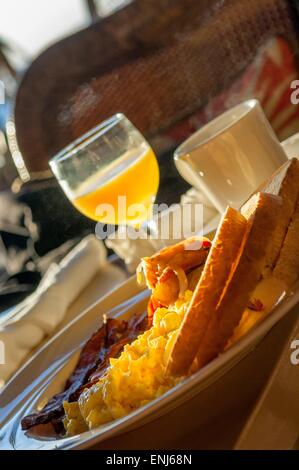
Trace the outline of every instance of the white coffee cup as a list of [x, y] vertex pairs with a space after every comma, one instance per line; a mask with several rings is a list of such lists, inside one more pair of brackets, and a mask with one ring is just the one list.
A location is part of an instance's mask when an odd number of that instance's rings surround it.
[[289, 159], [294, 158], [298, 158], [299, 156], [299, 132], [297, 132], [282, 142], [281, 144], [286, 154]]
[[249, 195], [253, 193], [259, 185], [288, 159], [258, 101], [253, 99], [244, 102], [227, 111], [201, 128], [176, 149], [174, 156], [175, 164], [181, 176], [193, 186], [203, 192], [219, 211], [223, 212], [228, 205], [238, 209]]

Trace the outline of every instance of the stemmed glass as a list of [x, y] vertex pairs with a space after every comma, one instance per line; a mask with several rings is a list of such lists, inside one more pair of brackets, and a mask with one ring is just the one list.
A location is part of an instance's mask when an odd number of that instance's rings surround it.
[[139, 226], [147, 220], [152, 219], [152, 210], [159, 185], [159, 169], [156, 157], [150, 146], [142, 135], [124, 115], [119, 113], [113, 116], [88, 132], [57, 154], [50, 162], [51, 169], [69, 200], [84, 215], [103, 224]]

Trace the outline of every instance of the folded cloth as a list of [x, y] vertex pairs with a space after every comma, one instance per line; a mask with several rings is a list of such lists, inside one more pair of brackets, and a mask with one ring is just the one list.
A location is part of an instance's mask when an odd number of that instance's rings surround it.
[[36, 291], [22, 302], [8, 312], [0, 317], [0, 337], [1, 351], [4, 351], [4, 360], [0, 362], [0, 388], [8, 380], [24, 360], [31, 350], [35, 347], [58, 326], [63, 319], [69, 306], [88, 284], [95, 275], [99, 269], [107, 265], [106, 249], [101, 241], [97, 240], [93, 234], [85, 238], [58, 264], [52, 264], [45, 274]]
[[[117, 255], [124, 260], [129, 271], [134, 272], [142, 257], [151, 255], [163, 247], [174, 243], [188, 237], [188, 231], [191, 227], [192, 231], [189, 236], [194, 233], [203, 234], [204, 227], [208, 225], [211, 221], [218, 219], [219, 213], [207, 198], [196, 189], [192, 188], [187, 193], [182, 196], [180, 203], [172, 205], [168, 209], [158, 213], [153, 219], [153, 228], [154, 236], [149, 235], [141, 230], [138, 231], [139, 235], [134, 236], [133, 229], [125, 227], [120, 227], [116, 233], [111, 235], [106, 241], [106, 245], [110, 248], [114, 250]], [[182, 216], [182, 211], [183, 207], [188, 205], [194, 209], [184, 214], [188, 216]], [[165, 221], [168, 222], [169, 229], [165, 236], [161, 227], [165, 227]], [[151, 224], [149, 223], [149, 228], [151, 231]]]

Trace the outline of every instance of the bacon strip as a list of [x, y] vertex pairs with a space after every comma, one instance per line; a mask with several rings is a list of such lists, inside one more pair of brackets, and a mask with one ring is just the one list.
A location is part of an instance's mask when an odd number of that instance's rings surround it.
[[63, 429], [62, 421], [64, 416], [63, 401], [73, 402], [77, 400], [83, 389], [90, 386], [100, 378], [105, 372], [109, 364], [109, 359], [119, 355], [125, 344], [132, 342], [138, 335], [149, 327], [146, 313], [140, 316], [135, 315], [128, 322], [116, 319], [107, 319], [106, 323], [94, 333], [82, 349], [78, 362], [73, 372], [66, 383], [64, 391], [54, 396], [41, 411], [34, 413], [23, 418], [21, 424], [23, 430], [28, 430], [33, 427], [42, 424], [52, 424], [56, 433], [61, 433]]

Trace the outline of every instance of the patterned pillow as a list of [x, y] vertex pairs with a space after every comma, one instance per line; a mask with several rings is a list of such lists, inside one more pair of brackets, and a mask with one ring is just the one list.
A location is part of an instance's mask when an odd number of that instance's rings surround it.
[[179, 123], [162, 135], [155, 138], [152, 144], [160, 152], [178, 145], [189, 136], [206, 123], [233, 106], [245, 100], [253, 97], [259, 99], [269, 120], [280, 140], [285, 139], [299, 130], [299, 105], [291, 104], [291, 82], [299, 78], [299, 74], [295, 62], [294, 55], [286, 40], [277, 37], [269, 40], [259, 51], [251, 65], [245, 71], [242, 76], [237, 78], [232, 85], [210, 100], [206, 106]]

